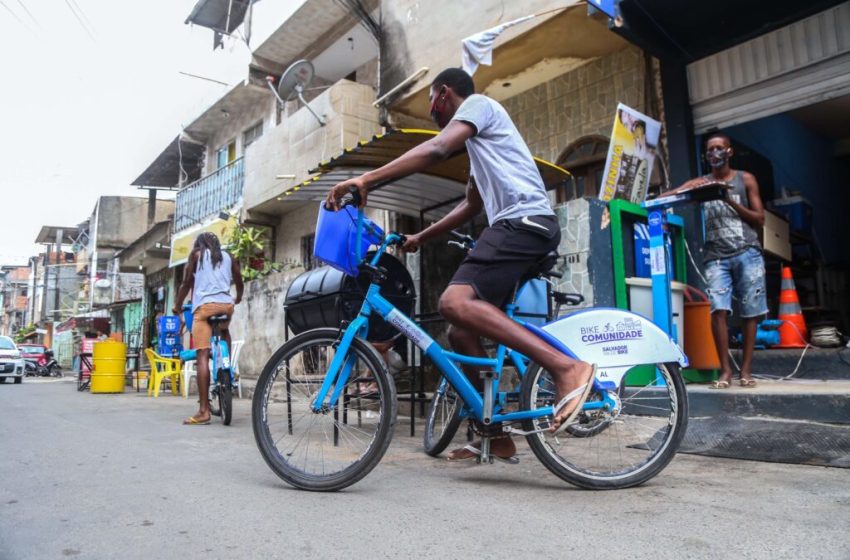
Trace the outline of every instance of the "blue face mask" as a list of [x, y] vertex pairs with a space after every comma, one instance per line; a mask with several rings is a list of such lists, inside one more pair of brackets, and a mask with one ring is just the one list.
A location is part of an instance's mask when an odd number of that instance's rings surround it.
[[729, 148], [715, 148], [707, 151], [707, 158], [709, 165], [713, 168], [721, 168], [725, 166], [729, 159]]

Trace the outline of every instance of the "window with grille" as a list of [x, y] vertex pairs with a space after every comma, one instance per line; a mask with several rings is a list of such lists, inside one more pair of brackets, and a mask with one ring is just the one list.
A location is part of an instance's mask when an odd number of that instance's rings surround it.
[[558, 165], [568, 170], [572, 176], [556, 193], [556, 202], [561, 203], [586, 196], [597, 196], [601, 183], [610, 140], [608, 137], [600, 135], [588, 135], [580, 138], [568, 146], [561, 154], [556, 161]]
[[263, 135], [263, 122], [262, 120], [257, 123], [244, 131], [243, 134], [243, 150], [252, 143]]
[[311, 270], [317, 267], [319, 263], [317, 261], [313, 256], [313, 252], [315, 240], [315, 234], [310, 234], [301, 238], [301, 261], [304, 266], [305, 270]]

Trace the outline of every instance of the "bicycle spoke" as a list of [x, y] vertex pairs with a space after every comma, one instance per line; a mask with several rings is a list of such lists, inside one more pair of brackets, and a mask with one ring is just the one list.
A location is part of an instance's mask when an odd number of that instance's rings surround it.
[[[529, 438], [533, 450], [549, 468], [567, 480], [591, 487], [609, 480], [625, 479], [648, 468], [659, 460], [666, 464], [671, 452], [666, 451], [668, 442], [675, 436], [681, 437], [675, 427], [682, 424], [676, 392], [672, 386], [674, 382], [666, 366], [658, 365], [655, 371], [664, 381], [666, 385], [657, 385], [654, 376], [651, 382], [638, 386], [628, 386], [629, 374], [646, 369], [634, 368], [628, 371], [622, 381], [625, 387], [618, 411], [588, 410], [581, 414], [578, 422], [556, 437], [546, 431]], [[532, 408], [540, 408], [551, 405], [551, 396], [554, 386], [547, 372], [537, 368], [534, 389], [528, 396], [532, 399]], [[611, 481], [606, 487], [618, 484]], [[538, 419], [536, 427], [542, 423]]]
[[[264, 381], [263, 390], [257, 393], [264, 400], [261, 427], [255, 421], [255, 431], [259, 428], [262, 441], [267, 441], [268, 448], [276, 451], [271, 454], [271, 464], [278, 474], [287, 473], [312, 480], [341, 476], [358, 465], [378, 444], [378, 433], [382, 426], [386, 426], [386, 402], [381, 391], [370, 397], [352, 395], [359, 387], [368, 382], [385, 383], [362, 355], [353, 352], [347, 359], [352, 362], [348, 381], [342, 390], [338, 403], [330, 410], [315, 412], [312, 407], [325, 379], [327, 369], [335, 353], [336, 335], [335, 330], [332, 338], [320, 339], [314, 336], [308, 337], [313, 340], [280, 357], [277, 363], [266, 367], [271, 372]], [[270, 456], [264, 452], [268, 462]]]

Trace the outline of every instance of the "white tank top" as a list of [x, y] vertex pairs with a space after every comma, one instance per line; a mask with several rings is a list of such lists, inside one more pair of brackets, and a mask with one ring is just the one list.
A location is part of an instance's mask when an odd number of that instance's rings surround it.
[[232, 282], [231, 257], [227, 252], [222, 251], [222, 260], [217, 267], [213, 267], [210, 250], [206, 249], [199, 259], [195, 272], [192, 299], [192, 307], [194, 311], [202, 305], [208, 303], [223, 303], [230, 304], [234, 303], [234, 299], [230, 292], [230, 287]]

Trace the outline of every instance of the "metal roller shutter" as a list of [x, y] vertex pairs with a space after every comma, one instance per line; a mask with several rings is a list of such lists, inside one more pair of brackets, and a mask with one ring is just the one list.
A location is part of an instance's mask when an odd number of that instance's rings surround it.
[[688, 65], [687, 71], [695, 131], [701, 133], [716, 127], [725, 127], [769, 116], [837, 97], [850, 94], [850, 1]]

